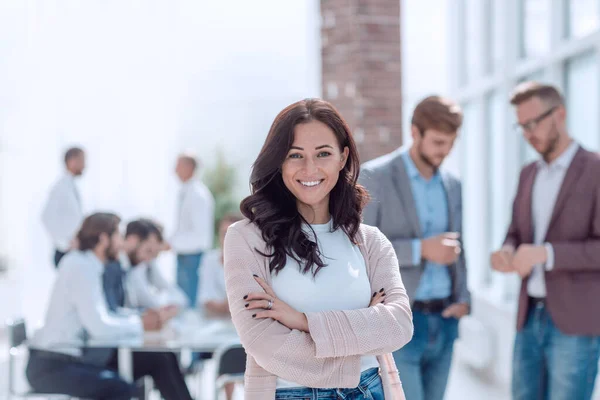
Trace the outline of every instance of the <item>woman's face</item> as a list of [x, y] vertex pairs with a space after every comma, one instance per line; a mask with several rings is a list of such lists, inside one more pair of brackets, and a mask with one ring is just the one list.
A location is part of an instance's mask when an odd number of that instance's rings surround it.
[[296, 126], [294, 130], [294, 141], [282, 166], [282, 175], [284, 183], [290, 192], [296, 197], [299, 211], [307, 221], [315, 223], [323, 223], [315, 220], [321, 217], [329, 217], [329, 194], [338, 181], [339, 173], [344, 167], [347, 160], [349, 150], [346, 146], [342, 151], [334, 132], [325, 124], [319, 121], [311, 121]]

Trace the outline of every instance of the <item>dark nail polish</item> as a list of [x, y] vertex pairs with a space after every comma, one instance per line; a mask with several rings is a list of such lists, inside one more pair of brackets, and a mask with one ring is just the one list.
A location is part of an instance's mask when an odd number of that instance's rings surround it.
[[376, 296], [377, 292], [375, 292], [375, 294], [374, 292], [372, 297], [374, 298]]
[[387, 294], [383, 293], [382, 296], [385, 296]]
[[247, 304], [245, 304], [246, 309], [249, 305], [248, 302]]
[[258, 277], [258, 275], [254, 274], [253, 275], [254, 277]]
[[248, 297], [248, 295], [245, 295], [243, 298], [245, 301]]
[[385, 302], [382, 300], [381, 303], [382, 304]]
[[384, 290], [382, 287], [379, 292], [382, 293]]
[[255, 318], [256, 316], [256, 314], [254, 314], [253, 313], [252, 318]]

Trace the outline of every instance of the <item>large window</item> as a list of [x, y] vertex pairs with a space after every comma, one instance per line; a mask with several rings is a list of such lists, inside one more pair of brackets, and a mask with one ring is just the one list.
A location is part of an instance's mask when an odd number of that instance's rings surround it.
[[535, 57], [543, 55], [549, 52], [551, 45], [551, 0], [521, 0], [520, 4], [521, 6], [520, 12], [521, 26], [521, 57]]
[[452, 96], [464, 104], [465, 116], [460, 156], [462, 175], [465, 246], [469, 264], [469, 283], [479, 294], [515, 304], [521, 280], [515, 274], [496, 274], [489, 271], [489, 252], [500, 247], [511, 216], [511, 210], [521, 168], [527, 163], [539, 159], [539, 155], [513, 127], [517, 119], [514, 109], [509, 103], [509, 94], [519, 82], [530, 80], [553, 84], [563, 92], [567, 105], [567, 123], [571, 135], [590, 150], [600, 151], [600, 36], [600, 0], [459, 0], [460, 9], [454, 8], [455, 28], [457, 32], [448, 43], [450, 54], [455, 54]]
[[504, 49], [505, 43], [503, 35], [503, 25], [502, 12], [503, 0], [486, 0], [485, 19], [485, 28], [488, 38], [486, 45], [486, 52], [487, 62], [486, 68], [488, 73], [493, 73], [499, 71], [502, 65], [502, 61], [504, 56]]
[[[502, 189], [501, 183], [505, 181], [504, 167], [503, 169], [506, 138], [507, 133], [505, 129], [504, 116], [506, 98], [497, 90], [487, 96], [486, 101], [486, 132], [488, 137], [487, 144], [487, 154], [488, 174], [487, 178], [488, 198], [488, 226], [489, 248], [490, 251], [499, 247], [502, 242], [505, 230], [504, 205]], [[510, 129], [507, 134], [512, 134]]]
[[566, 76], [566, 94], [568, 126], [571, 135], [584, 146], [591, 150], [597, 151], [600, 150], [600, 139], [599, 112], [600, 108], [599, 95], [599, 62], [597, 53], [591, 52], [567, 61], [565, 70]]
[[574, 38], [585, 36], [599, 29], [600, 24], [600, 20], [599, 16], [600, 12], [600, 1], [596, 0], [568, 0], [568, 28], [567, 30], [570, 37], [576, 37]]
[[467, 261], [470, 267], [468, 279], [470, 287], [478, 287], [489, 280], [489, 270], [486, 265], [478, 261], [489, 256], [489, 248], [486, 224], [481, 222], [486, 220], [487, 212], [486, 193], [486, 168], [482, 167], [486, 162], [486, 136], [483, 121], [483, 105], [480, 100], [464, 105], [464, 119], [462, 133], [462, 156], [463, 184], [462, 188], [463, 202], [463, 230]]
[[482, 74], [484, 70], [484, 62], [485, 58], [483, 54], [485, 35], [481, 35], [483, 28], [484, 2], [480, 0], [464, 0], [465, 25], [466, 65], [467, 81], [471, 82]]

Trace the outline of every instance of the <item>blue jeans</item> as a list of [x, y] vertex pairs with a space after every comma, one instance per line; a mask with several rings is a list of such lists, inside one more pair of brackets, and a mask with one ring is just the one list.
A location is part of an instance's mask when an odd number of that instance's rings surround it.
[[563, 334], [554, 324], [544, 305], [540, 304], [530, 306], [527, 320], [523, 329], [517, 333], [514, 346], [512, 388], [513, 400], [590, 400], [593, 392], [594, 383], [598, 370], [598, 361], [600, 345], [600, 338], [596, 336], [579, 336]]
[[445, 318], [438, 314], [426, 314], [419, 311], [413, 311], [414, 334], [412, 340], [402, 348], [393, 354], [399, 373], [407, 400], [443, 400], [452, 359], [454, 341], [458, 335], [458, 320], [454, 318]]
[[278, 389], [276, 392], [275, 400], [289, 400], [293, 399], [312, 400], [330, 399], [361, 400], [384, 400], [384, 395], [382, 383], [378, 368], [371, 368], [361, 374], [360, 382], [358, 388], [348, 389], [324, 389], [302, 388]]
[[197, 293], [199, 285], [199, 268], [203, 253], [199, 253], [195, 254], [177, 254], [177, 283], [187, 296], [189, 301], [189, 307], [194, 308], [196, 305], [197, 297]]

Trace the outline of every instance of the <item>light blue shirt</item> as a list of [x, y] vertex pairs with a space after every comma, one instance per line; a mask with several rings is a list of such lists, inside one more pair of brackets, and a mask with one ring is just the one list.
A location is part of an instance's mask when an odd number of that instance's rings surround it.
[[[407, 172], [410, 179], [411, 187], [421, 228], [422, 237], [427, 238], [435, 236], [448, 231], [449, 225], [447, 196], [440, 173], [436, 172], [428, 181], [421, 175], [407, 151], [401, 155]], [[452, 285], [450, 274], [447, 266], [427, 261], [414, 298], [423, 301], [428, 300], [446, 298], [451, 295]], [[413, 265], [419, 265], [421, 261], [421, 239], [415, 239], [412, 246], [413, 254]]]

